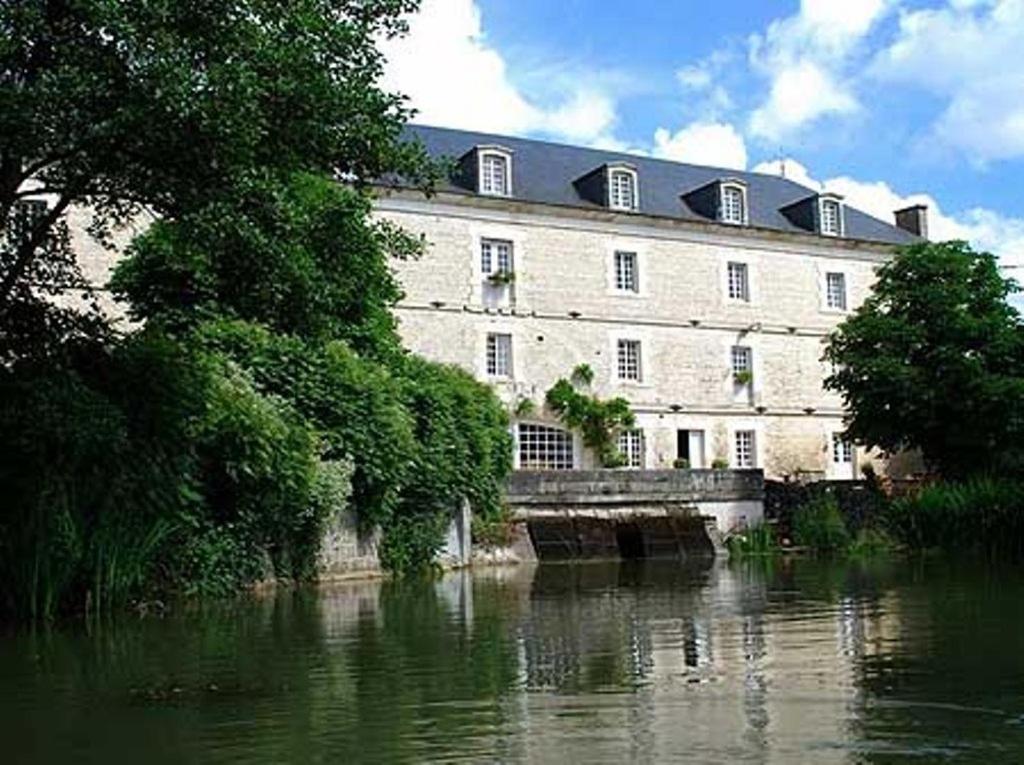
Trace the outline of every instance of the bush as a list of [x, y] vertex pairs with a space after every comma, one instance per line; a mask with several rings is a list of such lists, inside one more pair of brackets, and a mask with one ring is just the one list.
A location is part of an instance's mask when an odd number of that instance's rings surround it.
[[795, 510], [793, 518], [793, 537], [796, 544], [818, 552], [836, 552], [844, 550], [850, 542], [850, 536], [836, 500], [830, 495], [821, 495]]
[[942, 483], [925, 486], [916, 493], [893, 501], [887, 517], [890, 530], [899, 541], [914, 549], [942, 548], [952, 553], [978, 549], [993, 553], [1019, 555], [1024, 552], [1024, 485], [1014, 480], [989, 478], [976, 478], [962, 483]]

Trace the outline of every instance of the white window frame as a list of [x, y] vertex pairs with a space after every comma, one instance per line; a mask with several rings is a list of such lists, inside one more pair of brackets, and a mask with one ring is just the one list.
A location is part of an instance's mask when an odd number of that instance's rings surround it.
[[[731, 439], [730, 447], [731, 455], [730, 464], [736, 469], [756, 469], [759, 463], [758, 456], [758, 447], [759, 435], [756, 429], [747, 427], [738, 427], [730, 433]], [[749, 443], [745, 449], [746, 455], [741, 450], [741, 439], [745, 439], [749, 435]]]
[[[616, 383], [623, 384], [641, 385], [645, 383], [644, 364], [645, 351], [643, 339], [638, 337], [621, 336], [614, 339], [613, 375]], [[624, 363], [622, 354], [625, 348], [635, 347], [636, 349], [636, 358], [635, 363], [636, 377], [623, 376], [624, 367], [628, 373], [630, 364], [627, 358]]]
[[[515, 246], [513, 240], [491, 237], [480, 237], [479, 242], [479, 264], [480, 272], [483, 278], [502, 273], [515, 273]], [[502, 247], [506, 250], [504, 256], [505, 263], [503, 268], [502, 259]]]
[[848, 465], [852, 468], [855, 458], [855, 446], [843, 433], [838, 431], [831, 433], [829, 446], [830, 458], [830, 464], [837, 469]]
[[[619, 294], [636, 295], [640, 294], [640, 261], [639, 254], [634, 250], [616, 248], [612, 254], [613, 286], [614, 291]], [[626, 269], [620, 267], [620, 263], [629, 261], [631, 259], [631, 286], [619, 277], [625, 276]]]
[[[572, 432], [549, 423], [526, 421], [517, 423], [513, 430], [515, 442], [515, 449], [514, 460], [516, 469], [549, 471], [554, 472], [576, 469], [579, 465], [580, 451], [578, 440]], [[567, 461], [564, 451], [560, 454], [554, 453], [551, 462], [559, 466], [537, 467], [535, 465], [523, 466], [523, 428], [535, 429], [535, 436], [543, 436], [547, 438], [547, 445], [555, 446], [553, 436], [557, 434], [562, 445], [551, 450], [562, 449], [567, 443], [569, 449]], [[539, 438], [534, 438], [535, 444], [542, 445], [546, 442]]]
[[626, 459], [625, 469], [640, 470], [646, 468], [646, 436], [643, 428], [635, 427], [620, 431], [616, 441], [616, 446]]
[[[847, 312], [849, 305], [849, 280], [846, 272], [834, 270], [827, 270], [824, 274], [824, 303], [827, 310], [839, 312]], [[841, 304], [835, 304], [833, 300], [833, 292], [832, 285], [833, 277], [838, 277], [841, 281], [842, 291], [840, 296], [841, 300]]]
[[[513, 193], [513, 165], [512, 152], [501, 147], [491, 146], [477, 147], [478, 185], [478, 191], [482, 196], [511, 197]], [[504, 162], [505, 174], [503, 190], [491, 188], [489, 184], [491, 179], [485, 171], [488, 159], [500, 159]]]
[[[736, 304], [751, 304], [753, 300], [751, 281], [751, 266], [749, 262], [735, 259], [731, 259], [726, 262], [725, 267], [726, 297], [729, 302]], [[743, 285], [742, 294], [738, 297], [733, 295], [733, 266], [737, 266], [742, 267], [743, 279]]]
[[[607, 201], [608, 207], [613, 210], [631, 212], [639, 209], [639, 192], [638, 173], [633, 167], [618, 164], [608, 166], [606, 171]], [[628, 204], [622, 203], [617, 197], [615, 186], [616, 175], [629, 177], [630, 190]]]
[[[725, 181], [720, 184], [720, 222], [724, 224], [742, 226], [747, 224], [749, 220], [749, 208], [746, 184], [735, 181]], [[727, 202], [729, 198], [729, 192], [738, 192], [741, 209], [739, 217], [727, 215], [730, 208]]]
[[742, 372], [749, 372], [753, 378], [754, 373], [753, 348], [749, 345], [733, 344], [730, 349], [730, 360], [733, 377]]
[[[843, 237], [845, 233], [844, 208], [842, 200], [840, 196], [829, 194], [819, 196], [818, 203], [819, 207], [818, 211], [820, 224], [819, 227], [821, 236]], [[826, 219], [825, 211], [827, 207], [834, 207], [836, 215], [836, 225], [835, 229], [826, 229], [825, 223]]]
[[512, 333], [507, 331], [488, 331], [485, 340], [485, 361], [484, 366], [486, 373], [489, 378], [501, 380], [510, 380], [514, 378], [514, 342]]

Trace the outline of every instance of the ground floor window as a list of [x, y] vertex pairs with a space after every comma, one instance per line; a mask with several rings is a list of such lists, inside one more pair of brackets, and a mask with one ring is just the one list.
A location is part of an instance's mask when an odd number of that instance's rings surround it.
[[632, 429], [623, 431], [619, 434], [617, 446], [619, 451], [625, 458], [625, 468], [640, 469], [645, 466], [645, 443], [644, 434], [641, 429]]
[[735, 431], [734, 456], [734, 466], [739, 469], [751, 468], [755, 467], [755, 433], [751, 430]]
[[832, 460], [835, 465], [848, 465], [852, 463], [853, 459], [853, 446], [851, 442], [845, 438], [842, 434], [837, 433], [832, 435]]
[[537, 424], [519, 423], [518, 431], [519, 468], [525, 470], [570, 470], [574, 468], [574, 448], [572, 434], [562, 429]]

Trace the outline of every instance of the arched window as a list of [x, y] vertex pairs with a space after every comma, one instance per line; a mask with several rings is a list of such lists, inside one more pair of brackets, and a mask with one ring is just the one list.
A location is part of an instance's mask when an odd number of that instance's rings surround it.
[[609, 207], [613, 209], [629, 211], [637, 209], [637, 178], [635, 172], [629, 169], [619, 168], [610, 170], [609, 177]]
[[571, 433], [560, 428], [530, 423], [519, 423], [518, 428], [518, 438], [519, 470], [571, 470], [575, 468], [574, 453], [574, 441]]

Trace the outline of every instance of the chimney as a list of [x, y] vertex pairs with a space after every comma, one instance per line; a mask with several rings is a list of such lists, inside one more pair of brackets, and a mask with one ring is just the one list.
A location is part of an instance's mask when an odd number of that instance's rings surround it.
[[924, 239], [928, 239], [927, 205], [915, 205], [902, 209], [895, 212], [896, 226]]

